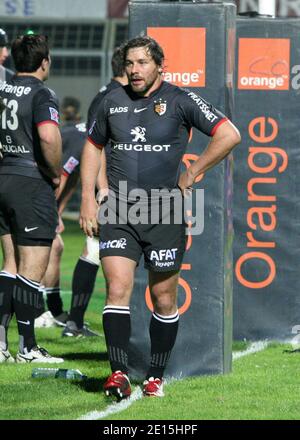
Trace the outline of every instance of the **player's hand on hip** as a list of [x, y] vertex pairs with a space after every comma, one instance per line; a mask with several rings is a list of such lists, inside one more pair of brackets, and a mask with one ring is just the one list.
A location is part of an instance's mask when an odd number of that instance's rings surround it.
[[99, 206], [106, 201], [107, 201], [109, 192], [109, 188], [107, 187], [108, 188], [103, 188], [99, 189], [96, 196], [96, 200]]
[[192, 186], [194, 182], [194, 178], [186, 171], [182, 173], [181, 174], [179, 178], [178, 185], [178, 186], [181, 191], [183, 196], [185, 196], [185, 197], [190, 195], [193, 189]]
[[98, 234], [97, 211], [98, 206], [94, 197], [91, 197], [87, 199], [82, 199], [81, 209], [80, 214], [80, 226], [83, 230], [85, 234], [91, 237]]

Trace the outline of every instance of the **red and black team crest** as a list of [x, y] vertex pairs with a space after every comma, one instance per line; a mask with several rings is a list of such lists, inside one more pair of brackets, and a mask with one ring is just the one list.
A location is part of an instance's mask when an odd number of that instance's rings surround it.
[[165, 114], [167, 107], [167, 102], [161, 99], [157, 100], [159, 101], [154, 101], [154, 110], [159, 116], [163, 116], [161, 115]]

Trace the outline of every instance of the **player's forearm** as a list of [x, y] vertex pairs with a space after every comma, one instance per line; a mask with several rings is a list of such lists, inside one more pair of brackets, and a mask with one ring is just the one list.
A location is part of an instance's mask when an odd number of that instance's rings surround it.
[[63, 212], [68, 202], [74, 193], [76, 187], [72, 187], [67, 193], [62, 195], [62, 197], [58, 199], [58, 213], [61, 215]]
[[107, 171], [106, 162], [106, 156], [104, 148], [101, 153], [101, 165], [100, 170], [97, 177], [96, 184], [98, 190], [105, 189], [103, 188], [108, 188], [108, 183], [107, 174], [106, 169]]
[[101, 161], [101, 150], [97, 149], [94, 145], [87, 141], [85, 145], [82, 153], [81, 162], [81, 173], [82, 195], [82, 199], [90, 198], [94, 193], [96, 182], [97, 177], [100, 169]]
[[196, 177], [204, 173], [217, 164], [223, 160], [233, 149], [241, 140], [240, 135], [237, 129], [230, 123], [225, 127], [221, 131], [222, 125], [219, 129], [220, 131], [219, 135], [217, 131], [217, 133], [211, 140], [205, 151], [200, 155], [199, 159], [192, 164], [186, 172], [195, 180]]
[[43, 134], [43, 135], [40, 139], [40, 143], [42, 152], [47, 168], [47, 173], [50, 177], [55, 178], [60, 176], [61, 170], [62, 149], [62, 145], [61, 136], [59, 130], [53, 130]]

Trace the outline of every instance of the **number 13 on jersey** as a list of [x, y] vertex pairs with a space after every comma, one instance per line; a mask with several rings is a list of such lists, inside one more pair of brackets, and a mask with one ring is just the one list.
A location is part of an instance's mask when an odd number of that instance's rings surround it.
[[5, 108], [2, 113], [1, 116], [1, 126], [3, 130], [7, 129], [12, 130], [17, 130], [19, 124], [18, 123], [18, 118], [17, 114], [18, 108], [18, 102], [15, 100], [9, 100], [8, 102], [7, 98], [4, 98], [3, 101]]

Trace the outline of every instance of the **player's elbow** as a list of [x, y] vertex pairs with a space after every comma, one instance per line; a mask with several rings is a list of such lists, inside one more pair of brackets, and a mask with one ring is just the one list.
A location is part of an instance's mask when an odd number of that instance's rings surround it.
[[242, 140], [241, 135], [239, 131], [235, 126], [234, 129], [234, 130], [232, 134], [232, 141], [233, 147], [237, 146], [237, 145], [242, 142], [240, 141]]
[[225, 136], [228, 149], [228, 153], [234, 148], [241, 142], [241, 136], [239, 131], [231, 122], [226, 128]]

